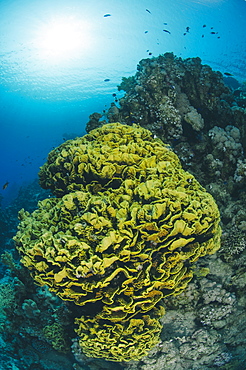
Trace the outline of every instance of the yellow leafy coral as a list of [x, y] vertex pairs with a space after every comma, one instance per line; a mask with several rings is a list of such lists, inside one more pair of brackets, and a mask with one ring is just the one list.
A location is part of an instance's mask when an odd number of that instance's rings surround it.
[[149, 131], [138, 126], [128, 126], [116, 123], [105, 125], [80, 138], [66, 142], [51, 152], [47, 162], [40, 170], [40, 182], [43, 187], [51, 189], [58, 198], [50, 198], [39, 202], [39, 208], [31, 214], [21, 210], [19, 230], [15, 238], [17, 248], [22, 256], [22, 263], [29, 268], [35, 281], [41, 285], [47, 284], [49, 288], [62, 298], [83, 307], [83, 317], [76, 319], [77, 331], [81, 339], [80, 344], [87, 355], [93, 357], [102, 357], [116, 361], [138, 359], [147, 354], [148, 350], [158, 342], [161, 326], [159, 320], [161, 310], [159, 302], [162, 298], [182, 292], [193, 277], [192, 263], [202, 256], [213, 253], [219, 248], [220, 242], [219, 211], [211, 195], [205, 191], [192, 175], [183, 170], [178, 158], [167, 145], [152, 136]]
[[96, 317], [83, 317], [75, 319], [75, 323], [79, 326], [77, 332], [80, 337], [79, 343], [84, 353], [90, 357], [100, 357], [115, 361], [124, 361], [137, 360], [145, 355], [151, 347], [155, 346], [159, 341], [159, 334], [161, 330], [161, 325], [159, 321], [159, 317], [164, 314], [164, 310], [161, 306], [138, 318], [131, 318], [125, 321], [121, 321], [120, 323], [113, 323], [109, 321], [101, 320]]
[[64, 329], [60, 323], [54, 322], [54, 323], [50, 325], [46, 325], [43, 329], [43, 334], [46, 339], [53, 347], [55, 349], [60, 352], [67, 353], [69, 350], [69, 346]]

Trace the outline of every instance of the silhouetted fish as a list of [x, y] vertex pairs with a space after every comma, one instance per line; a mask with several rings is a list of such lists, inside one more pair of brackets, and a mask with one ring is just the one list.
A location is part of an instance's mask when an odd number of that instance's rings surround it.
[[111, 80], [107, 78], [103, 80], [105, 81], [103, 82], [107, 82]]
[[8, 181], [3, 185], [2, 189], [4, 190], [8, 187], [9, 183]]
[[150, 10], [146, 9], [147, 12], [151, 14]]
[[232, 76], [234, 75], [228, 72], [224, 72], [224, 75], [228, 76]]
[[163, 31], [170, 34], [172, 33], [168, 30], [164, 29]]
[[104, 17], [108, 17], [112, 15], [110, 14], [105, 14]]

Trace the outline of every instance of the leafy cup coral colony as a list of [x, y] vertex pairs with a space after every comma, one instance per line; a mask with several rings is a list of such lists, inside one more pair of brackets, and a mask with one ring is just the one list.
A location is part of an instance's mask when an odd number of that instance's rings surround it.
[[108, 123], [86, 135], [66, 142], [50, 152], [47, 162], [42, 166], [39, 174], [41, 186], [52, 191], [55, 196], [39, 202], [38, 209], [31, 214], [21, 209], [19, 230], [15, 238], [17, 248], [22, 257], [21, 261], [30, 271], [37, 285], [46, 285], [61, 298], [74, 303], [81, 315], [74, 320], [82, 351], [89, 357], [100, 357], [115, 361], [125, 361], [141, 359], [158, 342], [162, 326], [159, 320], [165, 312], [160, 299], [181, 293], [192, 278], [194, 262], [200, 257], [214, 253], [220, 246], [220, 215], [214, 200], [191, 174], [183, 170], [176, 154], [159, 139], [155, 138], [150, 131], [137, 125], [130, 126], [119, 123]]

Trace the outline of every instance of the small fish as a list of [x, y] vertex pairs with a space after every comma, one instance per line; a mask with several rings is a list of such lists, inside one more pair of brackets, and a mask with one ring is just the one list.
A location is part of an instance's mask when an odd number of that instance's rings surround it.
[[186, 32], [189, 32], [190, 28], [191, 27], [186, 27]]
[[188, 34], [186, 33], [182, 34], [184, 35]]
[[3, 185], [2, 189], [4, 190], [8, 187], [9, 183], [8, 181]]
[[228, 76], [232, 76], [234, 75], [228, 72], [224, 72], [224, 75]]
[[169, 34], [170, 34], [172, 33], [168, 30], [164, 29], [163, 31]]
[[147, 31], [145, 31], [145, 34], [149, 32]]
[[212, 31], [213, 32], [209, 32], [212, 34], [216, 34], [216, 33]]
[[[220, 36], [216, 37], [219, 39], [220, 39]], [[246, 1], [246, 0], [245, 0], [245, 1]]]
[[146, 9], [147, 12], [151, 14], [150, 10]]
[[105, 81], [103, 82], [109, 82], [111, 80], [107, 78], [103, 80]]
[[105, 14], [104, 17], [108, 17], [112, 15], [110, 14]]
[[204, 33], [202, 36], [203, 39], [204, 35]]
[[209, 28], [211, 29], [215, 28], [213, 27]]
[[165, 22], [166, 23], [162, 23], [165, 25], [169, 24]]
[[204, 29], [206, 26], [206, 24], [204, 24], [203, 27]]
[[112, 96], [115, 97], [116, 97], [116, 93], [113, 93]]
[[149, 51], [148, 55], [152, 55], [151, 51], [150, 53]]

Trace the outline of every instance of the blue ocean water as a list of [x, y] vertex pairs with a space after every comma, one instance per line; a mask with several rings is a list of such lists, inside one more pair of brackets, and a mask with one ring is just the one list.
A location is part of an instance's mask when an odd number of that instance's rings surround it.
[[[4, 198], [2, 204], [6, 205], [15, 197], [21, 185], [25, 184], [36, 178], [39, 168], [44, 162], [49, 151], [63, 141], [64, 134], [81, 135], [85, 133], [85, 126], [89, 115], [95, 111], [100, 112], [109, 107], [113, 93], [117, 93], [117, 85], [121, 82], [121, 78], [133, 75], [140, 60], [147, 57], [157, 56], [169, 51], [183, 58], [200, 56], [203, 63], [207, 63], [214, 69], [230, 73], [241, 82], [245, 79], [246, 64], [245, 59], [246, 49], [245, 28], [246, 4], [245, 0], [184, 0], [170, 1], [166, 0], [140, 1], [129, 0], [83, 1], [43, 0], [0, 1], [0, 130], [0, 191]], [[8, 187], [1, 189], [7, 181]]]

